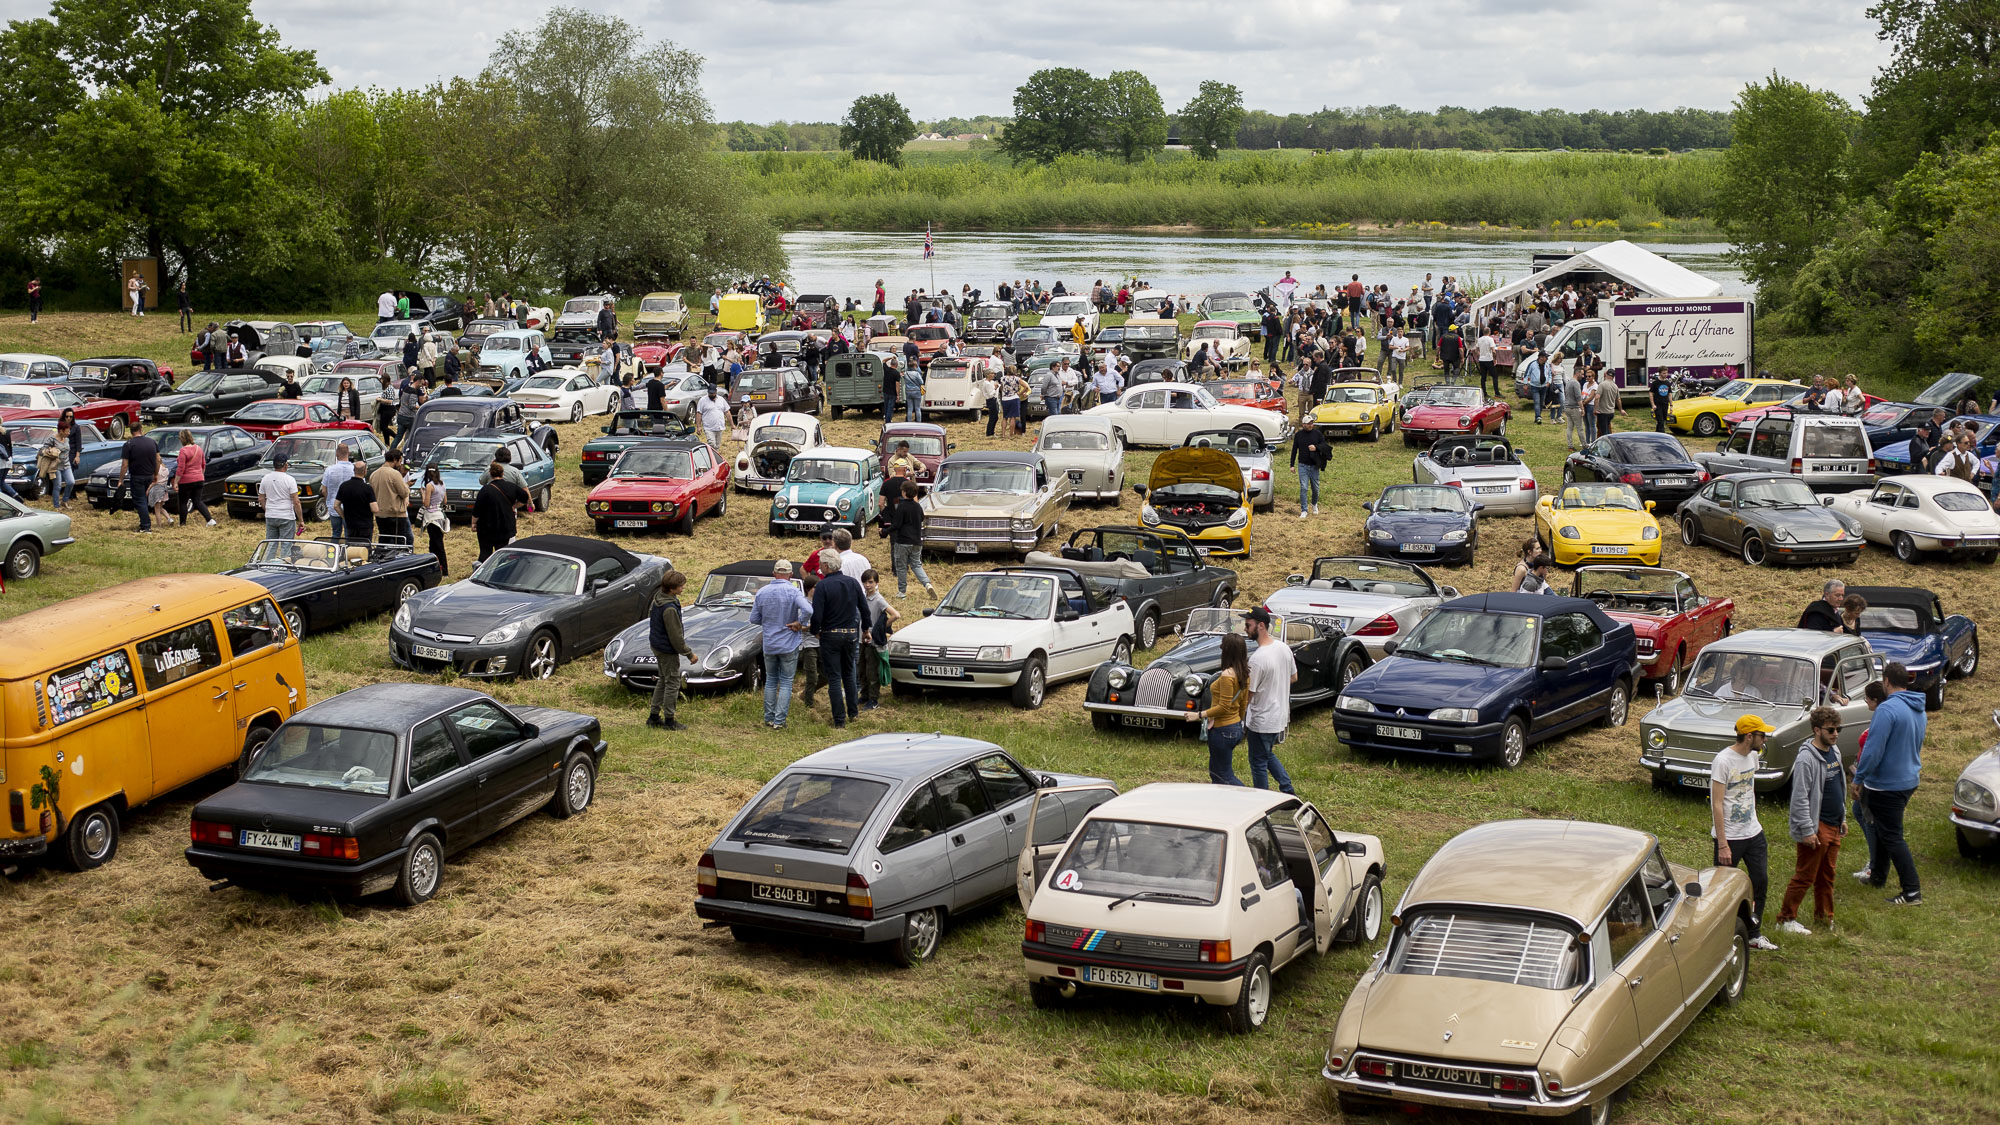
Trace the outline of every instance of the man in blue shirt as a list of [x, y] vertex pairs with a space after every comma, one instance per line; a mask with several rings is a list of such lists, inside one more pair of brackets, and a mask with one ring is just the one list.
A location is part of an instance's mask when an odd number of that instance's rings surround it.
[[343, 514], [335, 499], [340, 486], [355, 475], [354, 465], [348, 461], [349, 453], [347, 445], [343, 443], [337, 447], [333, 462], [326, 466], [321, 477], [321, 496], [325, 498], [329, 515], [329, 538], [337, 541], [343, 539], [344, 525]]
[[1894, 905], [1922, 905], [1919, 878], [1904, 833], [1904, 813], [1920, 779], [1922, 746], [1928, 730], [1924, 693], [1910, 690], [1912, 678], [1905, 665], [1893, 661], [1885, 667], [1882, 684], [1887, 693], [1870, 722], [1866, 746], [1856, 766], [1849, 796], [1864, 803], [1876, 832], [1868, 882], [1876, 888], [1885, 887], [1889, 868], [1894, 867], [1901, 892], [1888, 901]]
[[773, 580], [761, 588], [754, 599], [750, 623], [761, 628], [762, 659], [765, 667], [764, 722], [773, 730], [783, 729], [787, 722], [803, 633], [811, 624], [813, 613], [812, 606], [792, 582], [792, 567], [788, 560], [778, 560], [773, 566]]

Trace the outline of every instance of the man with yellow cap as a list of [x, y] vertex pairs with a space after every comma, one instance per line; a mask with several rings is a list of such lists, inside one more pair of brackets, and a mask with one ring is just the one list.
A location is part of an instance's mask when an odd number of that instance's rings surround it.
[[1710, 782], [1713, 840], [1716, 865], [1742, 867], [1751, 881], [1754, 899], [1749, 946], [1754, 949], [1772, 951], [1778, 947], [1760, 932], [1768, 886], [1768, 846], [1757, 814], [1755, 776], [1762, 767], [1762, 754], [1767, 736], [1776, 729], [1755, 714], [1744, 714], [1735, 721], [1736, 741], [1718, 753], [1712, 764]]

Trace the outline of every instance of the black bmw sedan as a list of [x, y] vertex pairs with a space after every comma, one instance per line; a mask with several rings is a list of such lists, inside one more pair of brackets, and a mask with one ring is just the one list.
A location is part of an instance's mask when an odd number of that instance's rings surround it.
[[1672, 511], [1693, 495], [1710, 477], [1672, 434], [1635, 431], [1609, 434], [1568, 455], [1563, 467], [1564, 484], [1579, 481], [1599, 481], [1629, 485], [1635, 489], [1642, 501], [1653, 501], [1663, 511]]

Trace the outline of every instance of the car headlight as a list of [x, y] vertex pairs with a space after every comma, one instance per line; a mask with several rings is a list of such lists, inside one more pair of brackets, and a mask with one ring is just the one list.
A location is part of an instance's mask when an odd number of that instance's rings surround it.
[[1393, 535], [1388, 530], [1380, 528], [1374, 528], [1368, 530], [1368, 535], [1371, 540], [1380, 541], [1385, 541], [1393, 539]]
[[892, 656], [905, 655], [909, 654], [909, 645], [906, 641], [896, 640], [891, 640], [885, 650], [886, 654]]
[[1429, 719], [1446, 722], [1477, 723], [1479, 715], [1477, 708], [1442, 708], [1431, 711]]
[[976, 659], [983, 661], [1003, 661], [1011, 659], [1011, 645], [998, 645], [981, 647], [978, 651]]
[[1566, 525], [1558, 528], [1558, 534], [1565, 539], [1577, 540], [1581, 538], [1579, 530], [1575, 527], [1571, 525]]
[[724, 644], [712, 649], [709, 653], [701, 662], [702, 667], [711, 670], [720, 670], [726, 668], [732, 661], [735, 655], [731, 646]]
[[786, 509], [787, 518], [792, 519], [797, 519], [799, 514], [799, 509], [795, 506], [791, 506]]
[[1469, 535], [1466, 529], [1455, 529], [1444, 532], [1440, 539], [1445, 542], [1458, 542], [1465, 541]]
[[520, 622], [511, 622], [491, 630], [482, 636], [478, 643], [484, 645], [489, 645], [507, 643], [516, 637], [522, 628]]
[[405, 631], [409, 630], [411, 623], [411, 613], [410, 606], [406, 603], [397, 609], [392, 622], [394, 628]]
[[1157, 526], [1160, 521], [1157, 511], [1150, 504], [1141, 506], [1141, 517], [1142, 523], [1147, 526]]
[[852, 505], [851, 499], [846, 497], [841, 497], [836, 502], [836, 506], [839, 510], [844, 512], [849, 510]]
[[1241, 529], [1247, 526], [1249, 519], [1248, 508], [1240, 508], [1231, 514], [1225, 522], [1225, 526], [1234, 529]]
[[1642, 528], [1641, 537], [1642, 541], [1650, 541], [1657, 540], [1660, 534], [1659, 528], [1655, 525]]
[[1127, 671], [1122, 668], [1115, 668], [1108, 674], [1107, 681], [1109, 686], [1115, 689], [1121, 689], [1128, 685], [1130, 677]]
[[1337, 696], [1336, 709], [1364, 713], [1373, 713], [1376, 709], [1370, 701], [1362, 698], [1345, 695]]
[[1644, 741], [1647, 748], [1656, 751], [1664, 749], [1667, 743], [1668, 737], [1664, 728], [1654, 727], [1645, 732]]
[[1781, 541], [1792, 541], [1795, 537], [1789, 528], [1783, 527], [1779, 527], [1775, 533], [1775, 538]]
[[1471, 416], [1463, 415], [1458, 418], [1458, 425], [1461, 427], [1469, 427], [1471, 424]]
[[1184, 694], [1189, 697], [1197, 697], [1203, 689], [1204, 684], [1200, 677], [1190, 674], [1181, 681], [1181, 688]]
[[624, 640], [616, 637], [605, 650], [603, 658], [607, 667], [617, 660], [624, 647]]
[[1985, 787], [1968, 779], [1961, 778], [1955, 786], [1953, 798], [1955, 804], [1967, 810], [1990, 813], [1994, 810], [1995, 804], [1993, 793]]

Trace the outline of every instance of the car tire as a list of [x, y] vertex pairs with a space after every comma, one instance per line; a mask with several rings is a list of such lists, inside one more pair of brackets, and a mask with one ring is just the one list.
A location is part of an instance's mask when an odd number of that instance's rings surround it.
[[259, 726], [251, 729], [247, 736], [242, 750], [232, 768], [233, 779], [240, 780], [246, 773], [256, 755], [268, 741], [274, 729], [266, 726]]
[[1235, 591], [1219, 584], [1211, 598], [1210, 606], [1217, 608], [1228, 608], [1235, 598]]
[[1059, 1009], [1065, 1000], [1064, 988], [1060, 985], [1039, 981], [1031, 981], [1028, 985], [1028, 991], [1031, 1002], [1038, 1010], [1049, 1011]]
[[444, 869], [444, 853], [441, 843], [433, 833], [424, 832], [413, 841], [400, 864], [393, 893], [396, 899], [406, 906], [420, 905], [434, 897], [441, 886]]
[[919, 697], [922, 689], [918, 684], [892, 679], [890, 687], [893, 697], [911, 699]]
[[1501, 749], [1496, 760], [1501, 767], [1507, 769], [1517, 769], [1525, 757], [1527, 726], [1519, 716], [1510, 716], [1503, 725]]
[[1964, 654], [1956, 661], [1947, 667], [1945, 675], [1952, 678], [1969, 678], [1976, 674], [1979, 662], [1979, 650], [1976, 634], [1970, 641]]
[[303, 639], [307, 634], [308, 619], [305, 610], [295, 604], [288, 603], [280, 606], [280, 611], [286, 623], [287, 627], [295, 638]]
[[1611, 1115], [1611, 1109], [1615, 1095], [1608, 1095], [1598, 1101], [1575, 1110], [1559, 1119], [1563, 1125], [1608, 1125]]
[[324, 523], [328, 522], [330, 515], [330, 499], [322, 494], [317, 500], [309, 515], [309, 520], [313, 522]]
[[1711, 437], [1720, 431], [1720, 420], [1718, 416], [1712, 413], [1703, 413], [1693, 421], [1691, 428], [1694, 435], [1700, 437]]
[[1685, 647], [1677, 648], [1674, 660], [1666, 676], [1655, 681], [1664, 689], [1666, 695], [1675, 697], [1679, 693], [1686, 670], [1686, 656]]
[[1611, 690], [1603, 725], [1608, 729], [1618, 729], [1624, 726], [1629, 717], [1631, 697], [1630, 687], [1622, 679], [1615, 682]]
[[1575, 476], [1573, 468], [1569, 465], [1565, 464], [1562, 471], [1562, 484], [1565, 488], [1575, 483]]
[[555, 634], [547, 629], [541, 629], [533, 633], [524, 647], [518, 674], [521, 678], [546, 680], [553, 677], [559, 665], [559, 646]]
[[1732, 969], [1714, 996], [1715, 1003], [1724, 1008], [1732, 1008], [1740, 1004], [1747, 989], [1749, 962], [1749, 933], [1747, 923], [1739, 917], [1735, 924], [1729, 961], [1726, 967]]
[[1753, 533], [1745, 536], [1740, 549], [1741, 557], [1746, 564], [1753, 566], [1765, 566], [1768, 556], [1768, 552], [1760, 536]]
[[698, 506], [696, 502], [690, 501], [687, 509], [675, 526], [675, 530], [679, 533], [691, 537], [694, 533], [695, 525], [698, 514]]
[[1095, 729], [1101, 732], [1109, 732], [1115, 730], [1119, 724], [1117, 719], [1113, 716], [1100, 713], [1092, 713], [1092, 722]]
[[15, 542], [9, 550], [4, 565], [5, 576], [9, 580], [23, 580], [34, 577], [39, 571], [41, 552], [37, 544], [32, 541], [24, 539]]
[[1387, 1107], [1385, 1103], [1345, 1093], [1336, 1093], [1336, 1100], [1339, 1111], [1343, 1118], [1350, 1118], [1360, 1116], [1372, 1116], [1384, 1112]]
[[595, 788], [595, 765], [590, 755], [580, 750], [570, 754], [565, 762], [558, 781], [557, 790], [550, 804], [551, 811], [559, 819], [569, 819], [584, 812], [593, 801]]
[[1945, 707], [1947, 678], [1941, 673], [1938, 680], [1933, 687], [1925, 691], [1925, 711], [1930, 712], [1942, 711]]
[[1012, 702], [1018, 709], [1029, 710], [1039, 709], [1046, 700], [1046, 665], [1043, 657], [1038, 653], [1030, 657], [1012, 690]]
[[1366, 670], [1368, 663], [1365, 653], [1357, 646], [1349, 651], [1348, 655], [1342, 660], [1336, 677], [1336, 691], [1344, 691], [1354, 678]]
[[844, 411], [844, 407], [840, 405], [833, 405], [831, 408], [831, 416], [833, 420], [839, 420], [843, 417]]
[[1137, 626], [1135, 639], [1136, 647], [1142, 651], [1151, 650], [1157, 642], [1159, 631], [1159, 615], [1156, 611], [1148, 610], [1143, 614]]
[[1693, 518], [1689, 516], [1683, 516], [1679, 523], [1681, 541], [1685, 547], [1695, 547], [1699, 545], [1700, 538], [1697, 526]]
[[1356, 899], [1354, 910], [1336, 938], [1340, 942], [1354, 944], [1371, 944], [1379, 937], [1384, 910], [1384, 899], [1381, 877], [1372, 871], [1366, 878]]
[[729, 491], [726, 487], [721, 493], [716, 504], [709, 513], [712, 518], [720, 518], [726, 516]]
[[941, 940], [945, 922], [943, 911], [936, 906], [912, 911], [905, 915], [905, 924], [902, 934], [891, 942], [890, 953], [895, 963], [904, 968], [913, 967], [934, 957]]
[[1921, 552], [1910, 535], [1901, 531], [1891, 533], [1890, 542], [1892, 552], [1898, 560], [1907, 564], [1915, 564], [1921, 560]]
[[569, 421], [572, 424], [581, 423], [584, 414], [582, 402], [579, 400], [573, 404]]
[[553, 488], [552, 484], [541, 488], [532, 498], [534, 507], [537, 512], [545, 513], [549, 511], [552, 503], [552, 494]]
[[423, 590], [422, 584], [416, 579], [407, 580], [399, 587], [394, 605], [399, 608], [411, 598]]
[[183, 424], [191, 426], [198, 426], [204, 424], [206, 420], [205, 412], [199, 408], [189, 410], [183, 420]]
[[1379, 426], [1371, 426], [1368, 432], [1367, 440], [1372, 443], [1379, 442], [1383, 432]]
[[1272, 991], [1272, 979], [1267, 956], [1260, 950], [1251, 954], [1247, 963], [1238, 997], [1226, 1010], [1227, 1028], [1234, 1034], [1249, 1034], [1262, 1028], [1268, 1018]]
[[731, 925], [729, 929], [733, 940], [740, 943], [763, 942], [771, 940], [774, 935], [772, 931], [752, 926], [742, 925]]
[[107, 802], [91, 806], [77, 814], [69, 823], [55, 849], [58, 862], [66, 869], [79, 872], [101, 867], [115, 858], [120, 840], [119, 816], [114, 806]]

